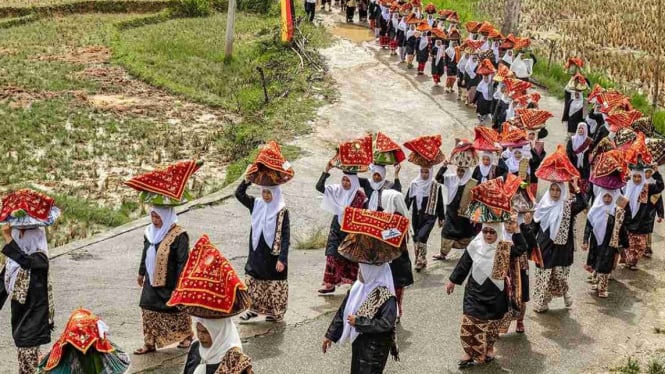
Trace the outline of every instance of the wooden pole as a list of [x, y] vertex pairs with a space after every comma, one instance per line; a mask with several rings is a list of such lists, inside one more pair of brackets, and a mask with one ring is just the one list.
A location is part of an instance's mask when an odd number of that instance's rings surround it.
[[[660, 38], [655, 38], [657, 39], [656, 46], [656, 62], [655, 71], [654, 78], [655, 76], [653, 99], [652, 105], [653, 109], [654, 115], [657, 109], [659, 93], [660, 83], [659, 85], [660, 75], [660, 65], [661, 45]], [[661, 35], [662, 29], [662, 20], [661, 22], [662, 14], [662, 0], [658, 0], [658, 16], [657, 35]]]
[[225, 54], [225, 61], [230, 61], [232, 58], [233, 52], [234, 30], [235, 18], [236, 4], [236, 0], [229, 0], [228, 6], [227, 21], [226, 33]]

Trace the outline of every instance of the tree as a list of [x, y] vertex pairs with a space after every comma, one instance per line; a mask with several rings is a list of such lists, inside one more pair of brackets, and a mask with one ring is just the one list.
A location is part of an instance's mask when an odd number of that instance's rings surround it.
[[236, 5], [236, 0], [229, 0], [228, 6], [227, 21], [226, 33], [225, 54], [225, 61], [231, 61], [233, 52], [234, 30], [235, 17]]
[[518, 33], [520, 10], [521, 12], [521, 0], [506, 0], [505, 3], [504, 16], [503, 23], [501, 28], [501, 32], [503, 35], [507, 35], [511, 33], [516, 34]]

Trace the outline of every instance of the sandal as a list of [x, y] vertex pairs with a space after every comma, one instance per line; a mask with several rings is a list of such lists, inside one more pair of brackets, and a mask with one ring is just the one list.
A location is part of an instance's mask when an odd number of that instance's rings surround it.
[[629, 265], [628, 268], [629, 270], [634, 271], [638, 270], [637, 266], [635, 265]]
[[283, 320], [283, 318], [278, 318], [271, 316], [266, 316], [265, 320], [267, 321], [265, 322], [270, 322], [275, 323], [282, 322]]
[[520, 333], [521, 334], [525, 333], [525, 330], [524, 326], [523, 321], [517, 321], [516, 329], [516, 333]]
[[437, 254], [432, 256], [432, 259], [436, 261], [445, 261], [447, 259], [447, 255]]
[[258, 314], [255, 313], [250, 311], [251, 312], [248, 312], [244, 315], [239, 318], [243, 321], [248, 321], [251, 319], [258, 317]]
[[475, 363], [474, 359], [471, 358], [467, 360], [460, 360], [458, 363], [458, 368], [461, 369], [469, 368], [475, 366], [476, 366], [476, 361]]
[[323, 295], [325, 294], [329, 294], [335, 292], [336, 288], [337, 287], [334, 287], [330, 288], [323, 288], [318, 290], [318, 293]]
[[138, 349], [133, 352], [134, 355], [144, 355], [150, 353], [156, 352], [156, 348], [154, 346], [150, 346], [144, 345], [144, 346]]
[[488, 363], [490, 363], [494, 361], [495, 359], [495, 357], [493, 356], [486, 356], [485, 361], [483, 362]]
[[191, 337], [189, 337], [182, 341], [178, 344], [177, 348], [184, 349], [188, 349], [191, 345], [193, 341], [193, 337], [189, 336]]

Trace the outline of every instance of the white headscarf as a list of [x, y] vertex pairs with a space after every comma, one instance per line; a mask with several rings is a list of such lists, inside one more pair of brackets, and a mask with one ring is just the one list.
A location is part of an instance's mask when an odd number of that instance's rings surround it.
[[492, 98], [489, 93], [491, 82], [491, 76], [489, 76], [489, 82], [485, 80], [485, 76], [478, 85], [476, 89], [477, 91], [482, 93], [484, 100], [488, 101], [492, 100]]
[[[507, 50], [504, 54], [502, 58], [503, 61], [510, 65], [512, 64], [513, 60], [512, 50]], [[510, 54], [507, 52], [511, 52]]]
[[459, 61], [458, 62], [457, 67], [458, 71], [463, 72], [468, 61], [469, 61], [469, 57], [467, 53], [462, 53], [462, 55]]
[[418, 177], [413, 180], [410, 187], [409, 192], [411, 198], [416, 197], [416, 210], [421, 208], [421, 205], [424, 198], [429, 196], [430, 189], [434, 176], [433, 172], [433, 168], [429, 168], [429, 179], [422, 179], [421, 174], [422, 173], [418, 173]]
[[541, 231], [546, 232], [549, 228], [549, 233], [550, 239], [554, 240], [558, 233], [562, 221], [564, 205], [568, 198], [568, 187], [566, 183], [552, 183], [552, 185], [557, 185], [561, 190], [561, 197], [555, 202], [551, 197], [549, 188], [536, 206], [533, 218], [535, 222], [540, 223]]
[[[592, 207], [588, 210], [587, 218], [592, 227], [598, 245], [602, 245], [604, 239], [606, 234], [606, 228], [609, 215], [615, 216], [616, 203], [617, 199], [621, 194], [619, 190], [610, 190], [600, 187], [596, 194]], [[611, 203], [607, 204], [604, 203], [603, 198], [605, 194], [609, 194], [613, 197]]]
[[579, 98], [575, 98], [575, 93], [573, 93], [573, 97], [571, 100], [569, 109], [568, 114], [570, 116], [574, 115], [578, 111], [583, 109], [584, 101], [583, 97], [583, 93], [579, 92]]
[[[494, 155], [492, 152], [484, 151], [480, 153], [480, 157], [479, 168], [481, 175], [481, 183], [487, 181], [489, 177], [494, 159]], [[489, 157], [490, 159], [490, 164], [486, 166], [482, 161], [483, 157]]]
[[488, 227], [494, 229], [497, 233], [497, 239], [494, 243], [490, 244], [485, 241], [483, 233], [479, 233], [469, 244], [466, 249], [467, 252], [473, 260], [471, 272], [471, 275], [476, 282], [481, 285], [489, 278], [499, 290], [503, 291], [504, 287], [504, 279], [497, 280], [491, 277], [494, 264], [494, 260], [499, 239], [498, 239], [500, 224], [496, 223], [488, 224], [484, 222], [483, 228]]
[[418, 47], [419, 50], [423, 50], [428, 46], [429, 42], [427, 36], [423, 33], [422, 32], [421, 37]]
[[268, 203], [262, 198], [255, 198], [251, 215], [252, 235], [252, 246], [255, 251], [259, 244], [262, 235], [269, 248], [273, 246], [276, 231], [277, 217], [280, 211], [286, 206], [282, 196], [281, 189], [279, 186], [270, 186], [272, 187], [263, 186], [262, 191], [267, 190], [271, 192], [272, 196], [272, 200]]
[[[586, 122], [580, 122], [577, 127], [578, 131], [582, 127], [584, 131], [584, 135], [579, 135], [576, 130], [576, 134], [571, 137], [573, 151], [577, 151], [579, 147], [581, 147], [588, 138], [588, 130]], [[576, 166], [579, 168], [583, 167], [584, 159], [584, 155], [585, 151], [589, 148], [591, 144], [589, 143], [586, 148], [582, 150], [576, 154]]]
[[452, 60], [454, 59], [456, 51], [455, 50], [455, 46], [454, 48], [453, 42], [450, 42], [448, 47], [446, 48], [445, 52], [449, 59], [450, 58]]
[[203, 345], [199, 345], [199, 353], [201, 358], [201, 362], [196, 368], [193, 374], [205, 374], [207, 369], [205, 365], [213, 365], [221, 362], [227, 351], [235, 347], [242, 350], [242, 345], [240, 337], [236, 328], [231, 318], [207, 319], [205, 318], [191, 317], [195, 325], [198, 323], [202, 324], [208, 332], [212, 340], [212, 345], [208, 348], [203, 347]]
[[[369, 200], [368, 209], [373, 210], [377, 210], [379, 202], [378, 200], [379, 196], [379, 191], [385, 186], [386, 180], [385, 178], [386, 174], [386, 170], [385, 166], [377, 165], [370, 165], [371, 178], [369, 180], [371, 186], [373, 190]], [[381, 176], [381, 181], [375, 183], [372, 176], [377, 173]]]
[[[508, 157], [505, 161], [506, 165], [511, 173], [515, 173], [519, 171], [519, 166], [522, 159], [528, 159], [525, 154], [526, 150], [523, 148], [515, 148], [510, 152]], [[516, 152], [520, 152], [521, 156], [519, 160], [516, 158]], [[527, 172], [530, 172], [530, 168], [531, 167], [527, 168]]]
[[[394, 283], [389, 264], [385, 263], [381, 265], [372, 265], [361, 263], [359, 264], [360, 270], [359, 279], [355, 281], [349, 293], [342, 317], [344, 321], [344, 326], [342, 335], [337, 344], [353, 343], [359, 334], [348, 322], [346, 318], [350, 315], [355, 315], [360, 307], [374, 289], [378, 287], [387, 287], [392, 294], [395, 295]], [[359, 281], [362, 274], [363, 282]]]
[[466, 64], [465, 68], [465, 72], [466, 72], [472, 80], [476, 77], [476, 69], [479, 63], [478, 60], [474, 61], [473, 57], [471, 57]]
[[381, 14], [383, 19], [386, 21], [388, 21], [390, 18], [390, 12], [389, 8], [382, 5], [380, 6], [381, 10], [382, 14]]
[[395, 190], [387, 190], [383, 191], [381, 201], [384, 212], [393, 214], [398, 213], [403, 216], [407, 216], [408, 209], [404, 201], [404, 196], [399, 192]]
[[[644, 187], [645, 183], [645, 175], [643, 171], [639, 170], [631, 170], [631, 177], [627, 184], [625, 192], [625, 197], [629, 200], [630, 204], [631, 214], [634, 219], [640, 207], [639, 197]], [[641, 175], [642, 179], [640, 184], [635, 184], [633, 181], [632, 176], [637, 174]]]
[[446, 186], [448, 193], [448, 204], [450, 204], [455, 197], [459, 186], [464, 186], [470, 180], [472, 176], [472, 172], [470, 168], [464, 168], [465, 172], [464, 176], [460, 180], [456, 173], [452, 175], [444, 175], [444, 185]]
[[391, 21], [393, 28], [395, 28], [396, 31], [399, 25], [400, 20], [399, 15], [398, 13], [394, 13], [392, 18]]
[[358, 190], [360, 187], [358, 176], [354, 174], [345, 174], [344, 177], [347, 177], [350, 181], [351, 186], [348, 191], [344, 189], [341, 184], [333, 184], [325, 187], [324, 194], [321, 206], [321, 208], [337, 216], [339, 224], [342, 224], [343, 215], [345, 208], [349, 206], [355, 198]]
[[[443, 56], [444, 52], [443, 45], [441, 44], [436, 44], [437, 49], [437, 53], [435, 59], [435, 63], [438, 64]], [[437, 41], [437, 43], [440, 43], [440, 41]]]
[[518, 53], [514, 59], [511, 65], [511, 71], [513, 71], [518, 78], [527, 78], [531, 76], [532, 72], [533, 63], [533, 59], [522, 59], [522, 53]]
[[[29, 256], [38, 252], [42, 252], [48, 256], [48, 245], [45, 230], [43, 227], [32, 229], [23, 230], [23, 234], [21, 237], [21, 229], [13, 228], [11, 232], [12, 239], [13, 239], [23, 253]], [[6, 269], [4, 282], [6, 291], [11, 297], [19, 271], [22, 267], [11, 258], [7, 258], [5, 267]]]
[[399, 23], [398, 25], [398, 29], [403, 31], [407, 31], [408, 27], [407, 23], [405, 21], [405, 17], [404, 17], [402, 18], [401, 18]]
[[164, 239], [175, 223], [177, 223], [177, 215], [174, 208], [170, 207], [160, 207], [154, 206], [150, 208], [150, 213], [156, 213], [160, 218], [162, 222], [162, 226], [158, 228], [152, 223], [146, 227], [144, 234], [150, 245], [146, 253], [145, 264], [149, 281], [152, 286], [156, 263], [157, 247]]

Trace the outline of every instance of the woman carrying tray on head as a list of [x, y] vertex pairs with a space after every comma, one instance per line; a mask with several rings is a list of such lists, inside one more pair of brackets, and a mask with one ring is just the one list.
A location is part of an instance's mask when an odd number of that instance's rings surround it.
[[79, 308], [72, 313], [63, 333], [40, 363], [38, 374], [121, 374], [128, 371], [130, 364], [129, 356], [122, 351], [108, 339], [109, 328], [100, 318], [87, 309]]
[[[357, 263], [351, 262], [339, 254], [338, 248], [346, 236], [341, 230], [343, 215], [345, 207], [363, 208], [367, 202], [367, 198], [361, 186], [356, 172], [361, 168], [353, 167], [346, 167], [341, 164], [340, 157], [346, 157], [348, 148], [352, 149], [356, 147], [345, 147], [346, 142], [340, 146], [341, 153], [328, 162], [324, 171], [316, 184], [316, 189], [324, 195], [321, 205], [321, 209], [333, 214], [326, 245], [326, 263], [323, 280], [323, 287], [318, 291], [321, 295], [334, 292], [337, 286], [344, 284], [353, 284], [357, 278], [358, 267]], [[368, 164], [372, 161], [371, 146], [371, 136], [367, 147], [362, 147], [366, 142], [365, 138], [350, 142], [359, 144], [358, 149], [369, 148], [369, 154], [361, 153], [362, 159], [357, 160], [361, 164]], [[325, 185], [326, 180], [330, 177], [330, 171], [336, 165], [342, 169], [343, 175], [339, 184]]]
[[628, 232], [629, 245], [625, 253], [625, 259], [626, 267], [631, 270], [637, 270], [637, 262], [646, 252], [648, 235], [653, 231], [654, 223], [657, 213], [655, 204], [664, 188], [662, 179], [652, 178], [652, 182], [647, 181], [644, 169], [648, 168], [653, 160], [645, 144], [644, 133], [639, 133], [635, 141], [626, 152], [626, 160], [630, 169], [630, 179], [625, 189], [625, 195], [629, 202], [629, 208], [630, 214], [626, 214], [624, 223]]
[[[460, 369], [491, 362], [495, 359], [494, 344], [498, 338], [500, 324], [508, 309], [508, 299], [505, 287], [513, 244], [501, 238], [502, 229], [501, 222], [510, 219], [510, 198], [503, 189], [501, 179], [495, 179], [474, 188], [475, 200], [471, 202], [466, 213], [476, 221], [482, 223], [482, 231], [470, 242], [449, 278], [446, 288], [447, 295], [452, 294], [456, 285], [462, 285], [466, 279], [460, 337], [464, 353], [458, 364]], [[511, 239], [517, 245], [521, 236], [516, 232]]]
[[[133, 353], [140, 356], [154, 351], [180, 341], [179, 348], [189, 348], [192, 340], [191, 319], [189, 315], [167, 304], [187, 260], [189, 252], [189, 238], [187, 232], [177, 224], [177, 217], [174, 207], [186, 203], [190, 197], [186, 184], [191, 175], [198, 170], [202, 163], [194, 161], [184, 161], [172, 165], [165, 169], [161, 169], [134, 177], [124, 184], [141, 191], [141, 200], [151, 206], [150, 211], [151, 224], [145, 229], [143, 250], [139, 267], [137, 282], [142, 289], [140, 304], [142, 311], [144, 345]], [[165, 181], [170, 181], [171, 185], [165, 186]]]
[[230, 263], [211, 242], [207, 235], [203, 235], [197, 242], [192, 250], [183, 272], [168, 304], [181, 308], [192, 317], [198, 340], [191, 345], [185, 362], [183, 374], [249, 374], [253, 373], [251, 359], [243, 353], [240, 337], [231, 317], [240, 314], [248, 308], [250, 301], [247, 287], [240, 279]]
[[[282, 322], [288, 306], [288, 258], [290, 242], [290, 225], [289, 212], [284, 201], [280, 185], [289, 181], [293, 176], [293, 170], [290, 165], [283, 157], [277, 143], [269, 142], [259, 153], [254, 164], [249, 167], [245, 177], [236, 190], [235, 196], [251, 213], [251, 224], [248, 259], [245, 266], [246, 280], [249, 295], [252, 301], [250, 309], [241, 319], [246, 321], [256, 317], [260, 314], [266, 315], [266, 322]], [[254, 182], [261, 187], [261, 199], [246, 194], [247, 188]]]
[[54, 308], [52, 291], [50, 286], [48, 248], [45, 227], [53, 224], [60, 214], [51, 197], [24, 188], [9, 195], [3, 199], [0, 221], [4, 223], [2, 233], [5, 243], [1, 253], [6, 257], [6, 262], [0, 273], [0, 309], [5, 303], [9, 303], [11, 318], [11, 333], [18, 355], [18, 374], [34, 374], [39, 363], [39, 347], [51, 342], [51, 332], [54, 326]]
[[[322, 347], [323, 353], [327, 352], [333, 344], [352, 344], [351, 374], [382, 373], [387, 362], [390, 353], [398, 361], [398, 353], [395, 341], [395, 327], [398, 314], [398, 308], [390, 266], [386, 263], [399, 257], [402, 252], [401, 245], [405, 238], [408, 227], [408, 219], [384, 213], [380, 219], [374, 218], [375, 212], [350, 209], [350, 217], [346, 217], [343, 229], [353, 231], [346, 239], [340, 251], [349, 258], [360, 263], [358, 278], [343, 301], [332, 321], [325, 335]], [[363, 232], [371, 226], [370, 231], [397, 231], [397, 237], [386, 239], [390, 244]], [[357, 220], [362, 221], [363, 225], [356, 225]]]
[[[568, 280], [574, 257], [575, 245], [574, 233], [575, 217], [586, 208], [586, 202], [577, 182], [579, 175], [577, 171], [568, 159], [562, 145], [559, 145], [557, 151], [546, 158], [536, 173], [540, 178], [552, 181], [547, 193], [541, 198], [535, 209], [532, 222], [528, 229], [537, 239], [542, 256], [543, 264], [535, 269], [536, 279], [534, 297], [534, 310], [541, 313], [547, 311], [549, 302], [555, 297], [563, 297], [566, 307], [571, 307], [573, 302], [572, 298], [569, 292]], [[568, 181], [572, 181], [572, 198], [569, 192], [569, 185]]]

